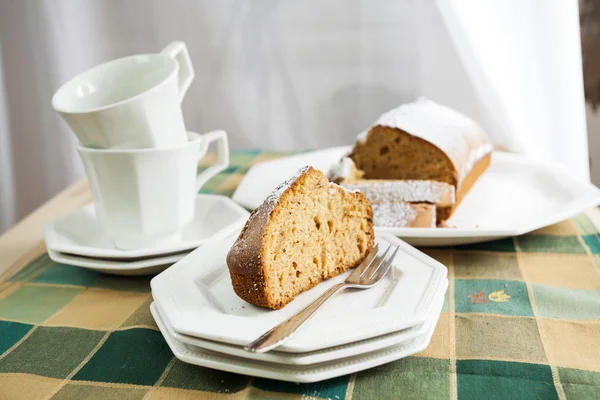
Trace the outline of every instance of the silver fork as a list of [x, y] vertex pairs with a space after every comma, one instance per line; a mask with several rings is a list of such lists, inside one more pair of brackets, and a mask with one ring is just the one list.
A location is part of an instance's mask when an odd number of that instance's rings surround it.
[[[393, 260], [399, 248], [390, 244], [382, 254], [379, 254], [379, 245], [375, 246], [365, 259], [344, 282], [335, 285], [329, 289], [322, 295], [310, 304], [283, 322], [273, 328], [254, 341], [244, 347], [247, 351], [259, 353], [263, 353], [277, 347], [285, 342], [314, 316], [319, 309], [331, 298], [338, 293], [348, 288], [367, 289], [377, 285], [388, 272], [393, 264]], [[392, 251], [390, 256], [387, 255]]]

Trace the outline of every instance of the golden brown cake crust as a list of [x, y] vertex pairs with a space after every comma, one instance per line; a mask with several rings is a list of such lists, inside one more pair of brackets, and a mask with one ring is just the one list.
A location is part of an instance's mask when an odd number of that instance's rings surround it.
[[[260, 265], [262, 246], [262, 236], [269, 218], [272, 207], [269, 210], [265, 203], [255, 210], [250, 215], [236, 242], [237, 245], [231, 248], [227, 256], [226, 261], [230, 271], [242, 275], [256, 275], [260, 273]], [[244, 244], [239, 242], [243, 240]]]
[[470, 172], [463, 181], [462, 184], [458, 190], [457, 197], [457, 206], [470, 190], [474, 184], [479, 178], [488, 168], [491, 162], [492, 153], [488, 153], [476, 163], [473, 167]]
[[269, 307], [270, 303], [265, 290], [264, 289], [265, 285], [264, 276], [261, 274], [240, 274], [233, 272], [230, 268], [230, 274], [233, 288], [235, 293], [240, 297], [249, 303], [262, 307]]
[[[316, 285], [324, 279], [335, 276], [359, 264], [374, 246], [373, 216], [371, 207], [363, 193], [351, 193], [334, 184], [330, 184], [322, 173], [310, 167], [304, 167], [293, 177], [278, 187], [250, 216], [239, 236], [227, 255], [227, 263], [229, 268], [233, 289], [238, 296], [252, 304], [273, 309], [282, 308], [299, 293]], [[354, 208], [345, 211], [358, 213], [362, 209], [366, 223], [364, 234], [367, 240], [362, 244], [361, 256], [341, 262], [337, 260], [329, 260], [327, 269], [325, 269], [327, 254], [321, 255], [321, 259], [315, 264], [315, 268], [321, 268], [316, 275], [302, 281], [302, 287], [290, 289], [288, 293], [276, 293], [274, 288], [285, 276], [275, 276], [272, 266], [281, 262], [276, 262], [271, 248], [274, 242], [280, 243], [274, 237], [272, 220], [280, 217], [285, 210], [285, 220], [293, 220], [297, 215], [287, 216], [288, 211], [282, 205], [290, 202], [308, 181], [318, 186], [319, 194], [328, 193], [339, 196], [343, 195], [355, 202]], [[300, 265], [297, 273], [307, 272], [306, 265]], [[332, 230], [328, 222], [323, 221], [324, 229]], [[322, 223], [315, 220], [318, 230]], [[291, 238], [295, 234], [287, 233]], [[293, 249], [294, 243], [287, 249]], [[287, 252], [283, 247], [283, 253]]]

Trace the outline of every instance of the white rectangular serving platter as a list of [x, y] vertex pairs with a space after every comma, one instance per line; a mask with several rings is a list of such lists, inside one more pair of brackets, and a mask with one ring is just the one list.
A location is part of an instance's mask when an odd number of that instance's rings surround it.
[[[448, 222], [451, 228], [402, 228], [376, 227], [376, 232], [394, 235], [415, 246], [447, 246], [482, 242], [524, 234], [569, 218], [600, 204], [600, 189], [589, 183], [577, 181], [561, 165], [542, 163], [520, 155], [494, 151], [490, 167], [478, 180]], [[291, 176], [301, 167], [310, 165], [327, 173], [333, 165], [351, 149], [345, 146], [326, 149], [278, 159], [257, 164], [249, 170], [233, 195], [233, 200], [251, 210], [259, 206], [276, 186]]]

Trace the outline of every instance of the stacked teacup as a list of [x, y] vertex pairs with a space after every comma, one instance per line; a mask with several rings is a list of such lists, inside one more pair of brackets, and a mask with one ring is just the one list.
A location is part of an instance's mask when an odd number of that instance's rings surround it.
[[[182, 230], [194, 217], [196, 196], [201, 186], [210, 178], [227, 168], [229, 161], [228, 141], [225, 131], [215, 131], [201, 135], [186, 131], [180, 104], [195, 76], [187, 48], [183, 42], [173, 42], [160, 53], [129, 56], [105, 63], [80, 74], [59, 88], [52, 100], [53, 107], [66, 121], [79, 140], [77, 148], [83, 163], [90, 186], [95, 207], [96, 218], [116, 247], [123, 250], [144, 249], [181, 241]], [[217, 142], [217, 162], [197, 175], [198, 164], [212, 142]]]

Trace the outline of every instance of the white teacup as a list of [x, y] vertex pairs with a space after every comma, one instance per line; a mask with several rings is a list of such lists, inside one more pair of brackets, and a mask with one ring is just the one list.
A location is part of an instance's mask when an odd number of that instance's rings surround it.
[[159, 54], [136, 55], [118, 59], [97, 66], [75, 77], [59, 88], [52, 98], [52, 106], [64, 119], [78, 138], [81, 144], [87, 147], [110, 149], [168, 148], [186, 145], [187, 135], [180, 105], [194, 77], [194, 72], [186, 46], [183, 42], [173, 42]]
[[[83, 161], [94, 201], [97, 218], [117, 247], [126, 250], [145, 248], [181, 241], [181, 229], [193, 219], [195, 198], [198, 191], [207, 180], [228, 167], [229, 155], [227, 136], [224, 131], [215, 131], [201, 135], [194, 133], [188, 133], [189, 141], [182, 146], [166, 149], [115, 150], [94, 149], [78, 145], [78, 151]], [[198, 175], [197, 168], [199, 160], [206, 154], [208, 146], [213, 140], [218, 142], [218, 161]]]

